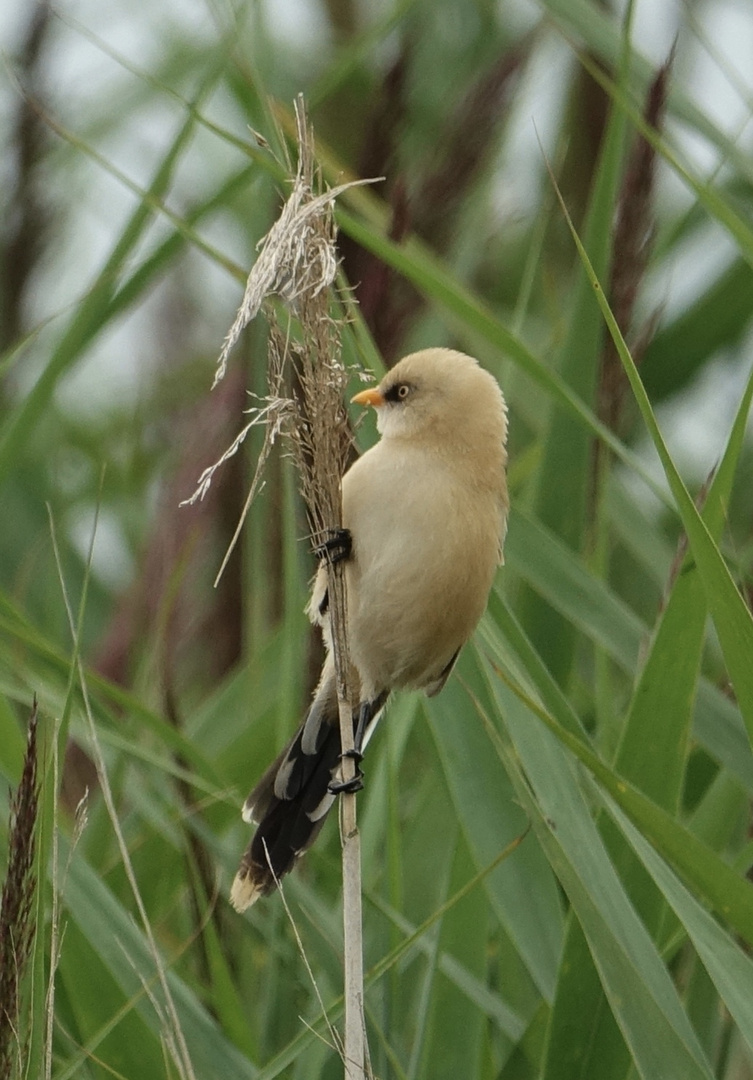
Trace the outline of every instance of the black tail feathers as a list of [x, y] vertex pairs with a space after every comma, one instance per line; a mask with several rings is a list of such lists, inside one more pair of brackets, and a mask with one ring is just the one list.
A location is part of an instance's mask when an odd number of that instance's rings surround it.
[[305, 730], [304, 726], [284, 753], [267, 772], [247, 800], [244, 809], [244, 818], [257, 820], [258, 827], [242, 860], [232, 888], [231, 901], [237, 910], [243, 910], [260, 897], [272, 891], [281, 877], [292, 869], [297, 859], [314, 842], [335, 799], [327, 790], [339, 763], [341, 742], [338, 724], [324, 723], [318, 745], [313, 753], [305, 753], [301, 746]]
[[[334, 694], [321, 692], [320, 688], [303, 725], [287, 748], [269, 768], [246, 801], [243, 812], [244, 820], [258, 822], [258, 827], [243, 857], [231, 890], [231, 903], [240, 912], [272, 891], [281, 877], [292, 869], [296, 861], [314, 842], [336, 797], [330, 790], [330, 785], [337, 777], [341, 754], [341, 745], [337, 704]], [[354, 731], [365, 728], [364, 744], [372, 731], [387, 697], [386, 692], [354, 714]]]

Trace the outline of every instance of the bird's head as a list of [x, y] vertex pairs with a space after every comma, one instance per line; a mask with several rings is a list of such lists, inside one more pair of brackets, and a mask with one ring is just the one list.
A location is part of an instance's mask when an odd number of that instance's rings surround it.
[[407, 355], [387, 373], [378, 386], [362, 391], [352, 399], [356, 404], [373, 406], [377, 413], [377, 427], [384, 438], [438, 440], [452, 450], [452, 444], [461, 445], [475, 440], [474, 434], [496, 439], [503, 445], [506, 437], [506, 414], [504, 400], [496, 380], [471, 357], [449, 349], [433, 348]]

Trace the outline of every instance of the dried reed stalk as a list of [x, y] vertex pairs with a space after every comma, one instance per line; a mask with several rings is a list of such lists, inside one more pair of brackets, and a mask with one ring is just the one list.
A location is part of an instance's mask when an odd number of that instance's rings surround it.
[[22, 1007], [22, 989], [35, 934], [34, 907], [36, 880], [34, 870], [39, 797], [37, 774], [37, 704], [35, 698], [29, 721], [26, 753], [20, 782], [11, 800], [10, 816], [8, 866], [0, 903], [0, 1077], [24, 1076], [28, 1046]]
[[[351, 440], [343, 399], [348, 377], [340, 357], [341, 322], [333, 316], [332, 289], [338, 266], [333, 208], [335, 197], [352, 183], [326, 190], [316, 168], [313, 139], [302, 97], [295, 104], [299, 156], [290, 196], [261, 246], [259, 257], [249, 276], [243, 302], [220, 355], [214, 384], [224, 375], [230, 350], [245, 326], [263, 307], [269, 323], [268, 395], [263, 404], [250, 410], [252, 418], [219, 462], [203, 473], [191, 502], [205, 493], [218, 466], [238, 449], [252, 425], [265, 424], [265, 439], [246, 507], [259, 487], [262, 472], [272, 445], [281, 434], [286, 440], [296, 465], [314, 542], [317, 547], [341, 527], [341, 479], [347, 463]], [[343, 1054], [346, 1080], [363, 1080], [366, 1075], [366, 1047], [363, 1005], [360, 840], [357, 828], [355, 795], [343, 793], [340, 804], [343, 863], [345, 1033]], [[332, 642], [337, 681], [342, 751], [353, 749], [356, 688], [349, 658], [347, 635], [347, 601], [342, 562], [329, 566], [329, 606]], [[282, 327], [276, 309], [267, 301], [271, 295], [280, 298], [288, 308], [287, 326]], [[346, 755], [341, 763], [344, 781], [355, 776], [355, 761]]]
[[[657, 161], [656, 150], [643, 135], [637, 135], [631, 147], [618, 200], [614, 228], [613, 247], [614, 255], [609, 290], [610, 306], [624, 337], [631, 335], [634, 314], [640, 289], [643, 285], [656, 234], [655, 208]], [[599, 392], [599, 416], [612, 430], [617, 430], [621, 420], [628, 383], [614, 342], [609, 335], [603, 350]], [[662, 131], [674, 54], [674, 46], [667, 60], [658, 70], [647, 92], [642, 117], [653, 130]], [[632, 352], [638, 364], [654, 333], [659, 315], [658, 311], [650, 315], [645, 325], [633, 334]]]

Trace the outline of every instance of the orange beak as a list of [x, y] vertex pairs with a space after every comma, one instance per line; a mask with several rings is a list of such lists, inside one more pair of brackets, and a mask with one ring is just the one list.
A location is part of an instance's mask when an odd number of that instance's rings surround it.
[[351, 400], [354, 403], [364, 406], [373, 406], [377, 408], [385, 404], [385, 398], [377, 387], [373, 387], [362, 391], [355, 395]]

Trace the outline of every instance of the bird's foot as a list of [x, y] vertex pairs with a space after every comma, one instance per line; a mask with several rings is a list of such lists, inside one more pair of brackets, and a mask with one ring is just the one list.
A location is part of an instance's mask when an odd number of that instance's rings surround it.
[[357, 765], [363, 760], [363, 753], [359, 747], [356, 746], [343, 752], [340, 756], [340, 760], [347, 758], [355, 761]]
[[352, 749], [344, 752], [339, 759], [349, 758], [356, 763], [356, 771], [354, 776], [346, 780], [332, 780], [328, 786], [328, 791], [332, 794], [346, 793], [347, 794], [354, 794], [364, 788], [363, 780], [364, 776], [359, 764], [364, 755], [358, 750]]
[[343, 793], [348, 794], [354, 794], [363, 789], [363, 773], [359, 768], [354, 776], [348, 780], [336, 781], [332, 780], [328, 786], [329, 793], [334, 795]]
[[319, 560], [332, 565], [350, 558], [352, 551], [352, 536], [349, 530], [345, 528], [334, 529], [328, 538], [314, 547], [314, 553]]

